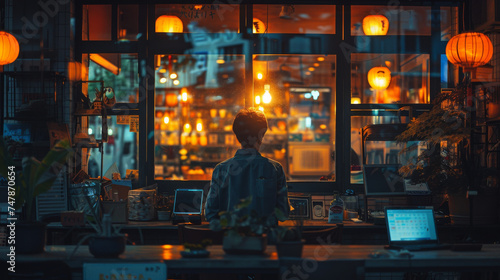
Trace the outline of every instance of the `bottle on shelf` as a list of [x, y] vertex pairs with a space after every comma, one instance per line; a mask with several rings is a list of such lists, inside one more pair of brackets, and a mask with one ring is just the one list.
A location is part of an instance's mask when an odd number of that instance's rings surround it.
[[336, 224], [338, 223], [342, 223], [343, 219], [344, 203], [340, 196], [338, 192], [334, 192], [334, 196], [333, 199], [330, 204], [329, 210], [328, 223]]

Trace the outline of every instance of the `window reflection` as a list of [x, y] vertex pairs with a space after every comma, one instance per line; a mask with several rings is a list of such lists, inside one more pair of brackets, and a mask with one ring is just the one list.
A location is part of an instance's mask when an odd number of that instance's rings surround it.
[[351, 104], [368, 103], [429, 103], [430, 99], [429, 92], [429, 54], [352, 54]]

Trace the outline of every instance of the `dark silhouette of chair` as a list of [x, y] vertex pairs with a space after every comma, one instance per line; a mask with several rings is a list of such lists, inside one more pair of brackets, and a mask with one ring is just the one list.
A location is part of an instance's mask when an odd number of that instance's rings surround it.
[[178, 224], [178, 235], [180, 244], [187, 243], [201, 243], [204, 239], [208, 239], [212, 240], [212, 245], [222, 245], [223, 233], [222, 231], [218, 232], [213, 231], [207, 226], [203, 225], [201, 226], [197, 226], [189, 225], [181, 223], [182, 224]]
[[343, 224], [337, 224], [329, 228], [318, 230], [308, 230], [310, 231], [304, 230], [302, 233], [302, 238], [305, 239], [306, 244], [323, 245], [328, 244], [341, 244], [342, 240]]

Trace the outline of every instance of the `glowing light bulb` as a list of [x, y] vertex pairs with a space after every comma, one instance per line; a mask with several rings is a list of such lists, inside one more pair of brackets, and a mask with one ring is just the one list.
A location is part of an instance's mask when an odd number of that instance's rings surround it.
[[308, 70], [312, 72], [316, 70], [315, 69], [314, 67], [309, 67]]
[[191, 127], [189, 123], [186, 123], [184, 126], [184, 132], [189, 133], [191, 132]]
[[113, 131], [110, 127], [108, 130], [108, 135], [111, 136], [113, 135]]
[[170, 79], [174, 80], [175, 79], [178, 77], [177, 73], [173, 72], [175, 73], [172, 73], [169, 75]]
[[188, 96], [187, 92], [182, 92], [181, 95], [181, 99], [183, 102], [187, 102], [188, 98]]
[[320, 62], [325, 60], [325, 57], [321, 56], [320, 55], [317, 59], [317, 61], [321, 61]]
[[315, 67], [319, 67], [319, 63], [314, 63], [313, 66]]
[[201, 122], [198, 122], [196, 125], [196, 130], [199, 132], [203, 131], [203, 126]]
[[360, 104], [361, 102], [360, 98], [358, 97], [352, 97], [351, 100], [351, 104]]
[[225, 62], [224, 58], [223, 57], [219, 57], [216, 61], [216, 63], [220, 64], [224, 64]]
[[311, 94], [314, 100], [317, 100], [318, 99], [320, 94], [319, 91], [315, 90], [314, 90], [310, 92], [312, 93]]
[[165, 118], [164, 116], [163, 122], [166, 124], [170, 123], [169, 122], [169, 118], [167, 115]]
[[179, 85], [180, 83], [180, 81], [178, 80], [174, 80], [173, 83], [175, 85]]
[[163, 68], [159, 70], [159, 73], [166, 73], [167, 71], [167, 69]]
[[260, 95], [256, 95], [258, 96], [255, 96], [255, 104], [258, 105], [261, 103], [261, 99]]
[[259, 110], [263, 112], [264, 112], [264, 107], [260, 106], [259, 105], [258, 110]]
[[88, 129], [88, 133], [89, 135], [93, 134], [93, 132], [92, 128], [89, 127]]
[[260, 80], [263, 78], [263, 74], [261, 73], [257, 73], [257, 79]]
[[270, 91], [270, 85], [264, 85], [265, 92], [264, 93], [262, 97], [262, 102], [266, 104], [269, 104], [271, 102], [272, 98], [272, 97], [269, 91]]
[[163, 84], [164, 83], [167, 81], [167, 78], [163, 77], [161, 78], [160, 78], [159, 82]]

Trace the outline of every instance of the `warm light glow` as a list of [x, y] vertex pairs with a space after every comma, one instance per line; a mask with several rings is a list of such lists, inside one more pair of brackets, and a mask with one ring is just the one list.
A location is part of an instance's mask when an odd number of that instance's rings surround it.
[[263, 74], [261, 73], [257, 73], [257, 79], [260, 80], [263, 78]]
[[218, 64], [224, 64], [225, 62], [224, 58], [222, 56], [220, 57], [216, 60], [217, 65]]
[[361, 103], [361, 99], [358, 97], [352, 97], [351, 100], [351, 104], [359, 104]]
[[194, 8], [197, 10], [201, 10], [203, 7], [203, 5], [194, 5]]
[[184, 128], [184, 132], [189, 133], [191, 132], [191, 127], [189, 123], [187, 123], [185, 124], [183, 130]]
[[170, 79], [174, 80], [178, 77], [177, 73], [174, 72], [169, 75]]
[[120, 71], [120, 68], [119, 68], [115, 65], [102, 56], [98, 54], [92, 53], [94, 54], [90, 54], [90, 60], [91, 60], [95, 63], [106, 69], [112, 73], [116, 75], [118, 75]]
[[15, 61], [17, 58], [19, 54], [19, 44], [16, 38], [12, 35], [11, 34], [4, 31], [0, 31], [0, 65], [4, 65], [9, 64]]
[[163, 68], [162, 67], [159, 71], [159, 73], [166, 73], [167, 71], [167, 69]]
[[305, 75], [311, 75], [311, 72], [307, 71], [306, 70]]
[[389, 85], [391, 80], [391, 74], [390, 70], [386, 67], [375, 67], [371, 69], [370, 69], [368, 73], [368, 81], [370, 85], [373, 89], [380, 90], [386, 89]]
[[308, 70], [312, 72], [316, 70], [315, 69], [314, 67], [309, 67]]
[[453, 64], [462, 67], [465, 72], [468, 72], [487, 63], [491, 60], [493, 53], [493, 46], [491, 41], [488, 37], [481, 33], [471, 32], [459, 34], [450, 39], [446, 47], [446, 55], [449, 61]]
[[314, 63], [313, 66], [315, 67], [319, 67], [319, 63]]
[[261, 99], [260, 95], [256, 95], [258, 96], [255, 96], [255, 104], [258, 105], [261, 103]]
[[183, 31], [183, 24], [180, 18], [176, 16], [168, 15], [163, 15], [157, 18], [155, 25], [155, 32], [159, 32], [178, 33], [182, 33]]
[[327, 126], [325, 124], [321, 124], [320, 127], [321, 130], [323, 130], [327, 129]]
[[188, 95], [186, 91], [183, 91], [181, 94], [181, 98], [182, 102], [187, 102], [188, 98]]
[[179, 85], [180, 83], [180, 81], [178, 80], [174, 80], [173, 83], [173, 85]]
[[178, 104], [178, 95], [175, 93], [166, 93], [165, 96], [165, 105], [169, 107], [176, 107]]
[[260, 106], [259, 105], [258, 110], [259, 110], [263, 112], [264, 112], [264, 107]]
[[168, 244], [166, 245], [162, 245], [163, 250], [164, 249], [168, 249], [166, 250], [171, 249], [174, 248], [172, 247], [174, 246]]
[[68, 62], [68, 79], [73, 82], [86, 80], [87, 74], [88, 73], [87, 69], [82, 63], [78, 62]]
[[253, 19], [253, 33], [264, 33], [266, 29], [265, 25], [264, 24], [260, 19], [254, 18]]
[[389, 27], [389, 22], [387, 18], [385, 16], [381, 15], [368, 15], [370, 16], [366, 16], [363, 20], [363, 31], [365, 35], [372, 36], [382, 36], [387, 34]]
[[325, 57], [321, 56], [319, 56], [318, 58], [317, 56], [317, 61], [321, 61], [319, 62], [325, 61]]
[[199, 132], [203, 131], [203, 126], [201, 122], [197, 122], [196, 126], [196, 130]]
[[163, 78], [160, 78], [159, 82], [163, 84], [164, 83], [166, 83], [167, 79], [166, 77], [161, 77]]
[[264, 93], [262, 97], [262, 102], [265, 104], [269, 104], [271, 102], [272, 98], [272, 97], [269, 91], [270, 91], [270, 85], [266, 85], [268, 84], [264, 85], [265, 92]]
[[164, 116], [163, 122], [166, 124], [170, 123], [169, 122], [169, 118], [167, 115], [165, 118]]
[[93, 134], [93, 132], [92, 128], [89, 127], [88, 129], [88, 133], [89, 135]]

